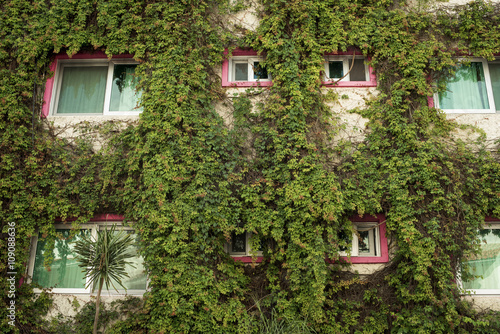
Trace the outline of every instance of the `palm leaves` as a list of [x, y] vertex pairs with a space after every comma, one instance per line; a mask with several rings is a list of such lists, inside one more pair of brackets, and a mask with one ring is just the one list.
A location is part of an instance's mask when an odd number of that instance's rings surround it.
[[137, 255], [130, 251], [130, 247], [133, 243], [131, 236], [122, 230], [116, 232], [116, 225], [113, 225], [110, 230], [105, 229], [97, 232], [97, 237], [95, 238], [85, 234], [82, 239], [76, 242], [74, 250], [80, 267], [83, 268], [87, 282], [86, 288], [92, 285], [92, 293], [98, 285], [98, 290], [96, 304], [96, 313], [94, 323], [94, 334], [97, 334], [97, 326], [99, 311], [101, 292], [104, 284], [109, 291], [110, 284], [116, 291], [117, 289], [113, 282], [117, 283], [124, 289], [126, 289], [122, 282], [122, 278], [129, 276], [125, 269], [126, 265], [130, 265], [134, 267], [133, 263], [127, 260]]
[[116, 291], [117, 289], [113, 282], [117, 283], [124, 289], [126, 289], [122, 282], [122, 278], [129, 276], [125, 269], [126, 265], [133, 265], [133, 262], [127, 260], [137, 255], [130, 251], [130, 247], [133, 243], [132, 237], [123, 230], [116, 231], [116, 225], [113, 225], [110, 230], [105, 229], [97, 232], [96, 238], [85, 234], [80, 240], [76, 242], [74, 250], [77, 255], [77, 259], [81, 268], [86, 272], [87, 284], [86, 288], [92, 284], [92, 293], [97, 286], [100, 279], [102, 277], [107, 290], [111, 285]]

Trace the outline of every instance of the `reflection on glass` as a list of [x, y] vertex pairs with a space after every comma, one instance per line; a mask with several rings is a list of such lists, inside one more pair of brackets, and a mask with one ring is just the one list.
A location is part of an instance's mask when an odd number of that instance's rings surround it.
[[254, 62], [254, 79], [258, 80], [259, 79], [268, 79], [268, 75], [267, 70], [265, 67], [261, 66], [259, 62]]
[[[39, 236], [36, 251], [33, 275], [33, 281], [45, 288], [55, 287], [56, 288], [70, 288], [85, 289], [85, 276], [77, 261], [73, 252], [74, 246], [74, 242], [81, 240], [81, 236], [85, 233], [89, 233], [89, 230], [80, 230], [73, 238], [69, 238], [70, 234], [70, 229], [56, 229], [58, 237], [55, 241], [55, 246], [49, 255], [44, 249], [46, 241]], [[48, 270], [44, 267], [44, 259], [49, 256], [53, 256], [53, 261]]]
[[358, 245], [359, 253], [370, 253], [370, 232], [368, 231], [358, 231], [359, 236], [358, 237]]
[[500, 109], [500, 63], [490, 63], [489, 66], [491, 81], [496, 109], [498, 112]]
[[468, 263], [471, 274], [478, 277], [469, 281], [464, 281], [462, 286], [466, 289], [500, 289], [500, 229], [484, 229], [480, 231], [481, 245], [481, 251], [480, 253], [469, 258]]
[[345, 252], [352, 247], [350, 247], [352, 239], [351, 238], [351, 234], [349, 234], [344, 231], [340, 231], [338, 234], [338, 236], [339, 240], [344, 242], [347, 245], [349, 245], [349, 247], [342, 245], [339, 246], [340, 251]]
[[246, 63], [236, 63], [235, 65], [234, 63], [235, 71], [235, 81], [248, 81], [248, 64]]
[[135, 75], [135, 70], [138, 65], [128, 64], [115, 64], [114, 66], [110, 105], [109, 111], [135, 111], [143, 109], [137, 106], [139, 100], [142, 94], [141, 91], [135, 91], [139, 80]]
[[[138, 249], [139, 243], [139, 235], [130, 230], [125, 232], [128, 234], [131, 234], [134, 241], [134, 244], [130, 246], [128, 250], [136, 256], [127, 260], [128, 262], [132, 262], [134, 266], [128, 264], [125, 269], [129, 276], [122, 278], [122, 283], [127, 290], [145, 290], [147, 285], [147, 278], [145, 273], [145, 269], [143, 263], [143, 257], [139, 255]], [[113, 285], [118, 289], [123, 289], [115, 280], [112, 280]], [[119, 233], [121, 231], [115, 231], [115, 233]], [[111, 284], [110, 289], [113, 289]]]
[[246, 234], [244, 233], [240, 234], [236, 234], [235, 232], [232, 233], [231, 242], [231, 251], [234, 253], [246, 253]]
[[344, 76], [343, 63], [343, 61], [330, 61], [329, 64], [329, 74], [330, 78], [334, 79], [338, 79]]

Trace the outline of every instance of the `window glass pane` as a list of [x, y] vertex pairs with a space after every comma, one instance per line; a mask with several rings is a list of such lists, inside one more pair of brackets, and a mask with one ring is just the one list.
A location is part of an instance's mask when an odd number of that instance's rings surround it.
[[371, 253], [371, 247], [373, 247], [372, 243], [373, 237], [373, 230], [369, 231], [358, 231], [358, 245], [359, 253]]
[[231, 241], [231, 252], [234, 253], [246, 253], [246, 233], [238, 234], [237, 234], [233, 232], [232, 234]]
[[[126, 265], [125, 270], [129, 276], [122, 278], [122, 282], [127, 290], [131, 289], [136, 290], [145, 290], [147, 286], [147, 278], [145, 273], [145, 269], [143, 263], [143, 258], [139, 254], [138, 250], [139, 240], [139, 236], [133, 231], [125, 231], [129, 234], [131, 234], [134, 240], [134, 244], [130, 246], [129, 251], [136, 255], [136, 257], [132, 258], [126, 260], [134, 264], [135, 268], [130, 265]], [[123, 289], [114, 279], [110, 282], [112, 282], [117, 289]], [[114, 290], [111, 285], [109, 290]], [[119, 231], [114, 232], [119, 234]]]
[[[364, 59], [354, 59], [354, 64], [349, 75], [350, 79], [350, 81], [366, 81], [366, 73], [365, 68]], [[349, 60], [349, 68], [351, 68], [352, 60], [353, 59]]]
[[439, 93], [439, 105], [441, 109], [475, 109], [480, 110], [485, 109], [489, 109], [483, 66], [481, 62], [471, 62], [470, 65], [460, 65], [456, 71], [455, 76], [447, 81], [447, 89], [445, 92]]
[[134, 74], [137, 65], [129, 64], [114, 65], [112, 89], [111, 94], [110, 106], [109, 111], [140, 111], [143, 109], [137, 106], [138, 101], [141, 95], [141, 91], [136, 91], [136, 86], [139, 80]]
[[[58, 288], [74, 288], [85, 289], [85, 276], [78, 264], [73, 253], [74, 242], [80, 240], [83, 233], [90, 233], [86, 230], [82, 230], [71, 239], [69, 238], [70, 230], [66, 229], [57, 230], [59, 238], [55, 240], [55, 246], [50, 254], [43, 250], [47, 240], [38, 237], [33, 275], [33, 281], [45, 288], [53, 287]], [[54, 258], [49, 271], [44, 267], [44, 259], [50, 255]]]
[[234, 64], [235, 70], [235, 81], [248, 81], [248, 64], [246, 63], [236, 63]]
[[482, 239], [481, 246], [481, 252], [469, 259], [468, 263], [470, 267], [470, 273], [477, 276], [482, 276], [470, 281], [463, 282], [463, 287], [466, 289], [500, 289], [500, 229], [483, 229], [480, 233]]
[[343, 65], [343, 61], [330, 61], [329, 64], [329, 78], [336, 79], [338, 79], [344, 76]]
[[254, 62], [253, 66], [254, 74], [254, 79], [268, 79], [268, 75], [267, 70], [266, 68], [261, 66], [259, 62]]
[[67, 66], [63, 68], [63, 73], [57, 110], [57, 113], [102, 113], [103, 111], [106, 83], [107, 72], [108, 70], [107, 66], [99, 66], [69, 67]]
[[490, 63], [489, 66], [491, 80], [496, 110], [499, 111], [500, 109], [500, 63]]

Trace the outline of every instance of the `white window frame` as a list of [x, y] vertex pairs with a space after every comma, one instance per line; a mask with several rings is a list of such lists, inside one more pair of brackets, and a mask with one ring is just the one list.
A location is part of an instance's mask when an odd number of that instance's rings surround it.
[[[457, 281], [459, 285], [467, 294], [480, 295], [500, 295], [500, 280], [498, 283], [498, 288], [496, 289], [465, 289], [463, 286], [463, 282], [461, 278], [461, 274], [459, 273]], [[482, 227], [485, 229], [500, 229], [500, 222], [488, 222]]]
[[[149, 284], [149, 280], [147, 278], [146, 289], [126, 289], [128, 290], [120, 289], [117, 291], [110, 287], [110, 290], [105, 290], [105, 285], [101, 293], [102, 296], [125, 295], [137, 295], [142, 296], [147, 291]], [[28, 268], [28, 276], [30, 277], [29, 281], [31, 284], [33, 275], [35, 262], [36, 252], [38, 240], [38, 233], [32, 237], [31, 242], [30, 256]], [[90, 230], [92, 238], [97, 238], [97, 231], [103, 228], [111, 228], [112, 224], [108, 222], [98, 222], [91, 224], [80, 224], [80, 230]], [[52, 293], [65, 294], [91, 294], [92, 286], [80, 289], [76, 288], [51, 288]], [[61, 224], [55, 224], [54, 228], [58, 230], [70, 230], [73, 228], [69, 225]], [[133, 228], [116, 223], [117, 230], [134, 231]], [[34, 293], [41, 293], [43, 289], [34, 288]], [[85, 284], [85, 287], [88, 283], [88, 277]], [[97, 290], [97, 286], [96, 288], [95, 293]]]
[[230, 241], [226, 242], [225, 246], [225, 250], [230, 256], [234, 257], [255, 256], [262, 256], [264, 252], [260, 251], [254, 251], [251, 247], [251, 240], [253, 233], [249, 232], [244, 232], [245, 234], [245, 247], [246, 251], [244, 252], [233, 252], [232, 249], [232, 242]]
[[[106, 59], [81, 59], [77, 60], [63, 59], [57, 62], [54, 81], [54, 88], [52, 92], [51, 103], [49, 113], [52, 116], [59, 116], [63, 117], [68, 116], [79, 116], [83, 117], [88, 116], [110, 116], [133, 115], [139, 115], [143, 110], [121, 111], [110, 111], [109, 109], [113, 80], [114, 65], [138, 65], [139, 63], [135, 61], [127, 59], [114, 59], [110, 60]], [[60, 92], [63, 78], [64, 68], [71, 67], [94, 67], [99, 66], [108, 67], [104, 104], [103, 107], [102, 112], [90, 113], [57, 113]]]
[[[271, 76], [268, 72], [268, 79], [254, 79], [254, 62], [258, 62], [260, 63], [264, 62], [264, 59], [260, 57], [250, 56], [236, 56], [229, 59], [228, 82], [267, 82], [271, 81]], [[241, 80], [235, 81], [236, 72], [236, 64], [248, 64], [248, 76], [247, 80]]]
[[491, 113], [497, 113], [497, 109], [500, 113], [500, 106], [495, 107], [493, 92], [488, 63], [500, 63], [500, 60], [496, 59], [497, 60], [489, 62], [483, 58], [472, 58], [470, 59], [460, 58], [459, 61], [464, 62], [482, 62], [483, 70], [485, 78], [486, 88], [488, 101], [490, 108], [488, 109], [444, 109], [440, 108], [439, 103], [439, 94], [436, 92], [434, 95], [435, 107], [442, 109], [446, 113], [452, 114], [457, 113], [474, 113], [478, 114]]
[[[349, 61], [353, 59], [353, 55], [349, 55], [339, 56], [330, 55], [325, 57], [324, 70], [325, 75], [324, 82], [332, 82], [336, 81], [343, 82], [347, 82], [351, 81], [350, 79], [349, 66]], [[343, 65], [343, 70], [344, 74], [347, 74], [344, 78], [331, 78], [330, 76], [329, 63], [333, 61], [342, 61]], [[362, 82], [370, 82], [370, 75], [369, 66], [364, 61], [365, 77], [365, 81], [359, 81]], [[360, 59], [365, 60], [365, 56], [355, 56], [354, 59], [358, 60]]]
[[[352, 237], [351, 246], [349, 250], [341, 252], [340, 253], [341, 256], [349, 257], [381, 257], [381, 247], [380, 228], [378, 222], [353, 222], [352, 225], [353, 230]], [[374, 245], [370, 249], [370, 253], [359, 253], [359, 240], [357, 231], [369, 231], [369, 238], [374, 241]]]

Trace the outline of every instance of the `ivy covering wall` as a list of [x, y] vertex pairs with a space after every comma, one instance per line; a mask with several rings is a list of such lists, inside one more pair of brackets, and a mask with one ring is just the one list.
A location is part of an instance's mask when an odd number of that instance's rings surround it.
[[[491, 59], [500, 52], [500, 6], [481, 1], [446, 10], [427, 10], [423, 3], [410, 7], [403, 1], [375, 0], [261, 0], [258, 4], [224, 0], [135, 1], [123, 0], [36, 1], [8, 0], [0, 3], [0, 208], [2, 260], [7, 258], [8, 222], [16, 223], [16, 281], [25, 280], [31, 235], [39, 232], [46, 236], [54, 236], [53, 222], [76, 217], [75, 227], [99, 213], [120, 213], [133, 223], [143, 240], [142, 250], [151, 283], [143, 309], [126, 322], [116, 324], [115, 333], [236, 333], [257, 331], [258, 307], [265, 316], [273, 310], [285, 319], [304, 319], [312, 330], [322, 333], [497, 333], [500, 322], [497, 314], [476, 312], [460, 296], [456, 281], [460, 261], [477, 247], [476, 233], [487, 215], [500, 217], [500, 168], [495, 153], [485, 149], [485, 140], [479, 131], [474, 140], [459, 140], [457, 125], [427, 103], [444, 68], [456, 63], [457, 56], [470, 55]], [[54, 54], [97, 51], [111, 55], [132, 54], [138, 62], [143, 111], [138, 122], [125, 128], [106, 123], [100, 126], [108, 144], [98, 150], [85, 138], [73, 142], [56, 135], [49, 122], [40, 117], [44, 83], [52, 74], [48, 69]], [[325, 54], [355, 48], [368, 57], [377, 77], [379, 93], [359, 113], [368, 120], [365, 139], [357, 143], [337, 139], [343, 125], [327, 104], [336, 98], [335, 88], [328, 95], [320, 88]], [[349, 272], [338, 256], [342, 241], [338, 233], [350, 230], [350, 215], [385, 213], [388, 235], [395, 245], [392, 260], [385, 268], [363, 279]], [[218, 76], [225, 49], [251, 48], [266, 55], [265, 65], [273, 80], [272, 87], [228, 98]], [[23, 283], [16, 292], [16, 328], [8, 325], [7, 308], [10, 299], [3, 293], [0, 312], [2, 333], [37, 332], [43, 312], [51, 303], [46, 294], [35, 300], [30, 284]], [[246, 266], [232, 260], [223, 247], [233, 231], [255, 233], [254, 245], [264, 245], [264, 262]], [[261, 21], [253, 32], [227, 23], [226, 16], [247, 6], [256, 7]], [[224, 102], [232, 109], [232, 122], [226, 123], [214, 108]], [[7, 260], [0, 261], [2, 292], [9, 289]], [[263, 102], [253, 106], [251, 96], [261, 94]]]

